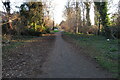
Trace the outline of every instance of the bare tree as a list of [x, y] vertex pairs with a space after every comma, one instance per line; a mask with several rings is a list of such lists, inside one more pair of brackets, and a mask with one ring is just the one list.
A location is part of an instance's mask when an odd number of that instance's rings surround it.
[[90, 17], [90, 10], [91, 2], [84, 2], [84, 3], [86, 6], [86, 14], [87, 26], [91, 26]]
[[13, 29], [12, 24], [11, 16], [10, 11], [11, 9], [10, 2], [11, 1], [7, 0], [4, 2], [2, 1], [3, 4], [7, 13], [6, 17], [7, 15], [7, 20], [8, 24], [7, 25], [9, 35], [11, 31], [9, 31]]
[[85, 26], [85, 18], [86, 20], [85, 15], [85, 6], [83, 2], [81, 3], [82, 11], [82, 18], [83, 18], [82, 22], [83, 20], [82, 24], [83, 22], [82, 26]]

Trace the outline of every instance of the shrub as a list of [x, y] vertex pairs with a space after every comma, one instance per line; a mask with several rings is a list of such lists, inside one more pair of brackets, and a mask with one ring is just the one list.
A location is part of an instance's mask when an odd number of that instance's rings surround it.
[[41, 32], [33, 30], [34, 29], [26, 29], [25, 31], [21, 32], [21, 35], [30, 36], [41, 36]]
[[98, 30], [98, 26], [90, 26], [89, 30], [88, 31], [89, 34], [97, 34]]
[[116, 31], [115, 29], [115, 34], [114, 34], [116, 38], [120, 38], [120, 26], [115, 27]]
[[48, 28], [44, 31], [46, 31], [46, 33], [50, 33], [50, 29]]
[[114, 38], [115, 37], [116, 38], [120, 38], [120, 26], [111, 26], [110, 28], [112, 37]]

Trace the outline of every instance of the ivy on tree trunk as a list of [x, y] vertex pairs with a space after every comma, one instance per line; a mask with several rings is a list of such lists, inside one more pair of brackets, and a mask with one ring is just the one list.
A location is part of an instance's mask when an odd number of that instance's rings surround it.
[[101, 20], [101, 22], [103, 26], [103, 32], [106, 37], [109, 38], [111, 34], [110, 35], [109, 22], [110, 24], [109, 18], [107, 13], [108, 11], [107, 7], [108, 9], [107, 4], [107, 2], [95, 2], [95, 6], [97, 7], [97, 11], [99, 12]]

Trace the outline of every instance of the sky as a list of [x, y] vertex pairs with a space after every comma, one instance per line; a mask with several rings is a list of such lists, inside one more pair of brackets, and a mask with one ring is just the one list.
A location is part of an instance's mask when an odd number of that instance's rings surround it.
[[[67, 0], [52, 0], [54, 8], [54, 17], [55, 23], [59, 24], [63, 19], [64, 21], [63, 13]], [[18, 11], [18, 9], [14, 7], [16, 6], [20, 6], [23, 1], [26, 1], [24, 0], [9, 0], [11, 1], [11, 5], [14, 5], [12, 7], [12, 11], [16, 11], [14, 10]], [[116, 11], [115, 7], [119, 0], [114, 0], [110, 3], [113, 3], [113, 5], [111, 5], [112, 7], [109, 11], [109, 13], [112, 13]], [[90, 12], [90, 16], [91, 15], [90, 17], [93, 25], [94, 23], [94, 9], [92, 8]], [[0, 10], [3, 10], [4, 12], [2, 5], [3, 7], [1, 0], [0, 3]], [[5, 0], [3, 0], [3, 1], [4, 1]], [[33, 0], [33, 1], [34, 1], [35, 0]], [[52, 16], [53, 16], [53, 15], [52, 14]]]
[[[54, 11], [55, 22], [59, 24], [61, 22], [61, 20], [64, 20], [63, 13], [67, 0], [53, 0], [55, 6], [55, 10]], [[116, 7], [117, 5], [116, 5], [118, 3], [119, 0], [108, 0], [110, 2], [111, 1], [112, 5], [110, 5], [112, 8], [111, 8], [108, 13], [114, 13], [116, 11]], [[94, 24], [94, 10], [92, 6], [90, 11], [90, 19], [91, 19], [91, 23]], [[97, 1], [97, 0], [96, 0]], [[99, 0], [98, 0], [99, 1]]]
[[[18, 11], [19, 9], [14, 6], [20, 6], [24, 0], [9, 0], [11, 1], [11, 5], [10, 3], [11, 7], [12, 10], [10, 11]], [[1, 10], [4, 11], [4, 10], [3, 6], [2, 1], [6, 1], [4, 0], [0, 0], [0, 12]]]
[[53, 0], [53, 4], [55, 5], [54, 16], [55, 20], [56, 21], [54, 22], [59, 24], [61, 21], [62, 20], [64, 20], [63, 15], [63, 13], [67, 0]]

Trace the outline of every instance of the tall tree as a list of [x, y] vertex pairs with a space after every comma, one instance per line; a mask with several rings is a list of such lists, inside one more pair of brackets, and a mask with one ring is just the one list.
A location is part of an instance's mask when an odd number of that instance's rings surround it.
[[[101, 22], [100, 15], [98, 9], [96, 5], [94, 5], [94, 14], [95, 12], [94, 21], [96, 26], [98, 26], [98, 30], [97, 34], [100, 35], [100, 26]], [[99, 8], [100, 10], [100, 5]]]
[[103, 24], [103, 31], [105, 35], [105, 36], [109, 38], [110, 36], [110, 31], [108, 25], [109, 27], [109, 18], [107, 13], [108, 11], [107, 6], [107, 2], [95, 2], [95, 4], [100, 15], [102, 26]]
[[89, 2], [84, 2], [84, 3], [86, 6], [86, 14], [87, 26], [91, 26], [90, 17], [90, 7], [91, 3]]
[[85, 6], [83, 2], [82, 1], [82, 6], [81, 4], [82, 10], [82, 14], [83, 19], [82, 22], [83, 20], [82, 24], [83, 22], [82, 26], [85, 26], [85, 18], [86, 20], [85, 15]]
[[81, 21], [81, 10], [79, 6], [79, 2], [77, 0], [76, 2], [76, 7], [75, 5], [76, 15], [76, 26], [75, 33], [78, 33], [79, 32], [79, 28], [80, 28], [82, 22]]
[[99, 23], [99, 18], [100, 16], [96, 6], [94, 4], [94, 10], [95, 16], [94, 17], [95, 25], [98, 25]]
[[[120, 0], [119, 0], [118, 7], [118, 14], [120, 14]], [[118, 24], [120, 27], [120, 15], [118, 15]]]
[[12, 28], [13, 30], [12, 24], [10, 11], [11, 9], [10, 3], [12, 3], [8, 0], [7, 0], [4, 2], [2, 1], [3, 4], [6, 10], [7, 14], [6, 17], [7, 15], [7, 26], [8, 30], [7, 28], [8, 31], [7, 31], [10, 35], [11, 33]]
[[42, 26], [44, 24], [44, 20], [43, 15], [44, 17], [43, 11], [43, 7], [42, 2], [27, 2], [23, 4], [22, 4], [20, 8], [22, 9], [20, 11], [22, 18], [23, 16], [24, 20], [23, 22], [24, 22], [26, 26], [31, 24], [32, 23], [34, 30], [37, 30], [36, 25], [37, 24]]
[[71, 0], [68, 0], [67, 3], [66, 7], [65, 5], [65, 9], [64, 16], [65, 14], [67, 24], [66, 29], [70, 32], [71, 32], [70, 27], [71, 27], [71, 23], [70, 25], [71, 21], [70, 18], [71, 20], [72, 9], [70, 5]]

